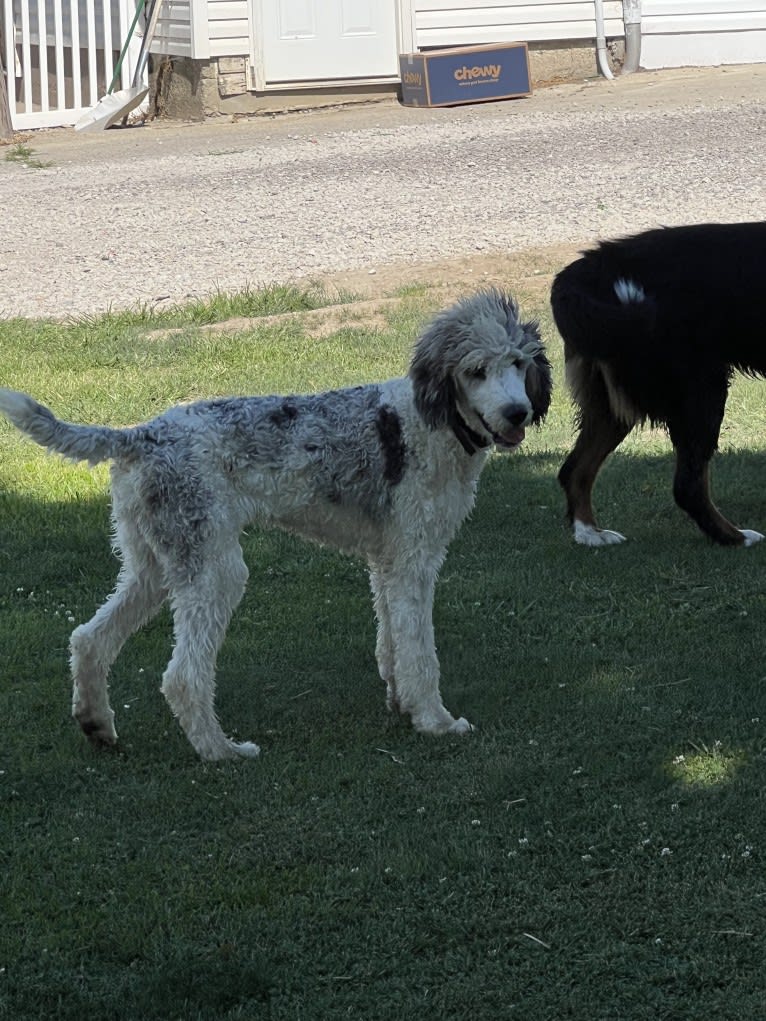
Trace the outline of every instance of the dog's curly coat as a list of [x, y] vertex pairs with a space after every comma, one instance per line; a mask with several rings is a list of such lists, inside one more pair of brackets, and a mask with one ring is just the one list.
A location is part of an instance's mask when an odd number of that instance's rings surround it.
[[205, 759], [257, 755], [259, 746], [226, 738], [214, 712], [214, 677], [217, 654], [248, 577], [239, 541], [241, 530], [251, 521], [272, 524], [367, 558], [378, 626], [376, 654], [380, 675], [387, 685], [389, 707], [408, 714], [417, 730], [433, 733], [470, 731], [470, 723], [453, 717], [442, 704], [432, 622], [433, 587], [449, 541], [473, 505], [478, 478], [492, 444], [512, 450], [524, 439], [524, 426], [542, 420], [550, 402], [551, 374], [535, 322], [520, 322], [514, 299], [494, 289], [463, 300], [437, 316], [418, 339], [408, 378], [308, 396], [229, 397], [178, 406], [148, 423], [123, 429], [67, 424], [25, 394], [0, 390], [0, 411], [39, 444], [74, 460], [111, 461], [114, 542], [123, 560], [115, 591], [92, 619], [72, 633], [73, 715], [92, 740], [113, 745], [117, 737], [107, 691], [107, 673], [127, 638], [170, 600], [176, 642], [161, 688], [195, 750]]

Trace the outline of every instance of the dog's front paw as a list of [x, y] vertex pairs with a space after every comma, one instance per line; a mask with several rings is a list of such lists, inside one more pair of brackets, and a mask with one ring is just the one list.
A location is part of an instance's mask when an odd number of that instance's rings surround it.
[[258, 756], [261, 750], [259, 746], [252, 742], [242, 742], [240, 743], [232, 742], [232, 749], [235, 755], [240, 757], [253, 758]]
[[592, 547], [598, 547], [618, 544], [626, 541], [626, 537], [618, 532], [610, 530], [597, 528], [596, 526], [586, 524], [580, 521], [575, 521], [573, 527], [573, 532], [575, 541], [580, 544]]
[[114, 713], [110, 710], [106, 718], [84, 715], [75, 710], [73, 716], [84, 734], [93, 745], [112, 747], [117, 744], [118, 736], [114, 724]]
[[740, 531], [744, 538], [744, 546], [751, 546], [759, 542], [764, 539], [764, 535], [756, 531], [747, 529], [741, 529]]
[[426, 722], [422, 720], [416, 722], [415, 726], [419, 732], [436, 736], [442, 736], [450, 734], [464, 735], [470, 733], [476, 729], [467, 719], [463, 718], [455, 719], [446, 713], [446, 717], [436, 721], [433, 720]]
[[237, 742], [228, 738], [224, 745], [211, 749], [209, 754], [201, 753], [202, 757], [214, 760], [237, 758], [256, 758], [260, 753], [260, 747], [256, 744], [252, 742]]
[[447, 732], [462, 735], [470, 733], [476, 730], [476, 727], [470, 723], [467, 719], [461, 717], [455, 721], [449, 728]]
[[216, 735], [214, 739], [198, 740], [192, 739], [192, 743], [199, 757], [205, 761], [220, 761], [242, 757], [247, 758], [256, 758], [260, 753], [260, 748], [257, 744], [250, 742], [239, 742], [226, 738], [222, 735]]

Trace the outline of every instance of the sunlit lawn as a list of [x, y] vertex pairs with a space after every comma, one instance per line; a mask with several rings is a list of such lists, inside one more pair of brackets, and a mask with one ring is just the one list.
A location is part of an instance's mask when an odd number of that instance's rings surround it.
[[[601, 521], [631, 538], [620, 548], [584, 550], [570, 540], [555, 475], [573, 437], [558, 344], [546, 307], [525, 308], [541, 317], [558, 384], [550, 419], [515, 456], [494, 456], [483, 477], [475, 512], [451, 548], [439, 583], [435, 615], [445, 703], [480, 727], [468, 740], [429, 740], [388, 719], [374, 661], [374, 626], [363, 565], [281, 535], [251, 529], [244, 541], [252, 579], [219, 661], [218, 708], [226, 731], [262, 744], [261, 759], [212, 765], [198, 762], [158, 692], [170, 648], [170, 621], [165, 613], [127, 644], [111, 679], [122, 748], [115, 754], [94, 752], [69, 719], [68, 635], [109, 593], [117, 570], [109, 541], [107, 471], [62, 463], [0, 425], [0, 828], [0, 1019], [215, 1019], [441, 1018], [606, 1021], [765, 1017], [766, 761], [764, 545], [741, 551], [713, 548], [671, 503], [671, 448], [661, 432], [637, 433], [609, 463], [595, 493]], [[231, 392], [296, 392], [403, 374], [414, 334], [435, 298], [415, 288], [387, 307], [387, 326], [367, 327], [351, 306], [330, 335], [316, 339], [300, 312], [331, 300], [316, 290], [274, 292], [158, 319], [147, 311], [64, 325], [11, 321], [0, 324], [0, 384], [28, 390], [65, 418], [112, 423], [136, 422], [181, 399]], [[766, 531], [766, 386], [737, 379], [713, 476], [717, 501], [739, 525]], [[266, 315], [296, 311], [234, 334], [205, 332], [200, 323], [233, 314]]]

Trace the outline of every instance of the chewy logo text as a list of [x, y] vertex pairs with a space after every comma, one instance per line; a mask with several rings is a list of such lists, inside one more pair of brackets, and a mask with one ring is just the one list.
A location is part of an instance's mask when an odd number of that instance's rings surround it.
[[454, 71], [454, 78], [459, 81], [472, 80], [478, 78], [488, 78], [494, 80], [499, 78], [502, 66], [497, 64], [490, 64], [492, 65], [476, 66], [471, 67], [465, 66], [458, 68]]
[[422, 82], [422, 77], [419, 72], [405, 71], [403, 78], [403, 83], [407, 85], [420, 87]]

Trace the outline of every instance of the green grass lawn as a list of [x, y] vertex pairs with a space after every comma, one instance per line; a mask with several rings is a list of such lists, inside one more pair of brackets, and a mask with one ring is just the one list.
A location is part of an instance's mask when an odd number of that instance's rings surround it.
[[[671, 447], [660, 431], [632, 436], [605, 469], [595, 492], [601, 523], [630, 537], [621, 547], [593, 551], [573, 545], [555, 477], [573, 436], [558, 340], [545, 307], [524, 309], [540, 316], [558, 384], [549, 420], [514, 456], [493, 455], [481, 483], [476, 509], [451, 548], [437, 588], [435, 618], [445, 704], [480, 727], [469, 739], [427, 739], [387, 717], [374, 659], [374, 621], [362, 564], [282, 535], [251, 529], [244, 542], [252, 579], [220, 657], [217, 705], [225, 731], [263, 746], [259, 761], [198, 762], [158, 692], [171, 641], [166, 613], [130, 641], [115, 667], [111, 688], [122, 745], [113, 754], [92, 749], [69, 718], [68, 633], [103, 601], [117, 574], [109, 539], [107, 470], [66, 465], [0, 424], [0, 1019], [228, 1020], [233, 1019], [498, 1019], [604, 1021], [766, 1018], [766, 804], [766, 751], [764, 546], [737, 550], [713, 548], [671, 502]], [[246, 296], [246, 315], [275, 316], [238, 333], [206, 331], [200, 323], [244, 311], [230, 300], [158, 318], [146, 310], [64, 325], [13, 320], [0, 324], [0, 384], [28, 390], [66, 418], [118, 424], [140, 420], [179, 400], [230, 392], [296, 392], [403, 374], [414, 334], [436, 299], [414, 288], [386, 306], [386, 326], [370, 326], [346, 303], [329, 335], [317, 339], [302, 312], [330, 301], [320, 291], [288, 289]], [[741, 526], [765, 530], [766, 387], [737, 379], [713, 476], [718, 503]]]

